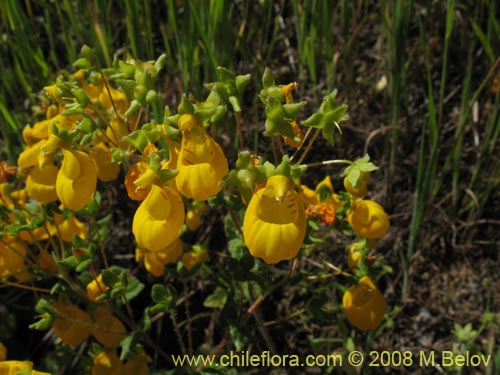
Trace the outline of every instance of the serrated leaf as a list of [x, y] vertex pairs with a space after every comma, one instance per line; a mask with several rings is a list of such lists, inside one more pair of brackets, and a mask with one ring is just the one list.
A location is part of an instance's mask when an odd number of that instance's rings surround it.
[[360, 169], [356, 166], [351, 167], [347, 176], [349, 182], [352, 186], [356, 186], [361, 173]]

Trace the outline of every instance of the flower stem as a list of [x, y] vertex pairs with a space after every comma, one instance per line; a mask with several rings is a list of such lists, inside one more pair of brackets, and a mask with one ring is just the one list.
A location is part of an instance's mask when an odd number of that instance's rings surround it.
[[308, 164], [305, 164], [306, 167], [312, 167], [328, 165], [333, 164], [345, 164], [352, 165], [353, 163], [352, 161], [345, 159], [333, 159], [335, 160], [331, 160], [316, 162]]
[[316, 129], [316, 130], [313, 136], [310, 140], [306, 147], [297, 164], [301, 164], [303, 160], [304, 160], [311, 148], [313, 144], [319, 135], [321, 130], [322, 129]]

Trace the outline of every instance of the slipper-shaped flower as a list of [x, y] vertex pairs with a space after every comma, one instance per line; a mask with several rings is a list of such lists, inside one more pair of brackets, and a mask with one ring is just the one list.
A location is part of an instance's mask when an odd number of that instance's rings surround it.
[[190, 114], [185, 114], [180, 117], [178, 124], [183, 136], [181, 147], [178, 157], [177, 164], [178, 174], [176, 178], [177, 188], [182, 195], [196, 200], [203, 201], [216, 194], [221, 190], [223, 178], [228, 174], [228, 165], [227, 160], [221, 148], [204, 130], [201, 120], [194, 115]]
[[83, 152], [79, 151], [72, 151], [63, 149], [64, 160], [57, 176], [56, 185], [56, 192], [62, 204], [66, 207], [72, 210], [78, 210], [84, 207], [89, 201], [96, 190], [97, 176], [95, 165], [90, 156]]
[[377, 328], [381, 322], [386, 312], [386, 305], [384, 297], [372, 281], [369, 276], [364, 276], [359, 282], [359, 284], [351, 286], [344, 294], [342, 303], [349, 322], [354, 326], [362, 330], [372, 330]]
[[351, 208], [347, 213], [347, 219], [356, 234], [369, 239], [375, 239], [383, 237], [387, 232], [390, 226], [389, 218], [382, 206], [375, 202], [370, 200], [351, 200]]
[[246, 210], [243, 226], [244, 240], [251, 254], [256, 257], [262, 258], [266, 263], [273, 264], [285, 260], [291, 259], [296, 256], [305, 237], [306, 229], [306, 219], [304, 207], [301, 197], [294, 189], [294, 183], [289, 177], [279, 175], [269, 177], [265, 187], [254, 193]]
[[35, 167], [30, 171], [26, 181], [26, 191], [30, 197], [42, 203], [48, 203], [56, 201], [58, 198], [56, 191], [56, 181], [59, 170], [55, 165], [48, 165], [43, 168]]
[[153, 251], [158, 251], [167, 247], [176, 239], [183, 224], [185, 215], [184, 210], [184, 205], [181, 196], [176, 191], [169, 187], [160, 187], [156, 185], [152, 185], [149, 193], [145, 200], [139, 206], [134, 216], [132, 228], [136, 241], [140, 247]]

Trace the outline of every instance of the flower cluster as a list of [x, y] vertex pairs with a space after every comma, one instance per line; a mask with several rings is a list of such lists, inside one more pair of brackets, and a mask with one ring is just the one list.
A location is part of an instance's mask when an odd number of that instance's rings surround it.
[[[230, 258], [237, 263], [245, 257], [261, 267], [307, 256], [308, 237], [314, 230], [337, 231], [357, 240], [349, 248], [347, 261], [353, 285], [344, 294], [342, 303], [349, 322], [361, 330], [375, 329], [381, 322], [386, 310], [384, 298], [373, 282], [376, 256], [370, 253], [390, 228], [389, 217], [380, 204], [366, 198], [371, 174], [377, 168], [366, 156], [354, 161], [338, 160], [316, 164], [323, 165], [342, 163], [348, 165], [343, 172], [345, 191], [335, 191], [329, 174], [312, 189], [305, 182], [304, 174], [311, 165], [301, 164], [320, 131], [329, 143], [334, 144], [335, 131], [346, 118], [347, 106], [338, 104], [335, 91], [325, 97], [319, 109], [305, 121], [299, 123], [299, 113], [306, 103], [293, 101], [298, 84], [277, 85], [270, 70], [265, 70], [260, 98], [266, 113], [265, 134], [273, 139], [274, 163], [243, 149], [240, 99], [250, 76], [236, 76], [221, 67], [220, 81], [209, 84], [210, 93], [204, 102], [196, 102], [183, 96], [175, 114], [162, 104], [162, 98], [154, 86], [164, 61], [163, 56], [155, 62], [118, 61], [108, 70], [96, 70], [90, 50], [84, 50], [83, 64], [86, 68], [66, 77], [60, 77], [54, 85], [44, 88], [47, 100], [44, 118], [22, 131], [26, 147], [17, 160], [17, 168], [4, 163], [0, 165], [0, 194], [3, 218], [0, 243], [0, 280], [14, 280], [17, 285], [42, 278], [51, 278], [54, 284], [49, 297], [40, 299], [37, 309], [41, 318], [32, 328], [51, 329], [59, 339], [73, 348], [91, 339], [92, 374], [147, 374], [149, 358], [137, 340], [137, 330], [148, 331], [154, 312], [167, 312], [176, 305], [171, 289], [153, 288], [152, 297], [156, 305], [146, 309], [142, 327], [137, 328], [128, 302], [145, 287], [130, 271], [111, 263], [104, 241], [112, 215], [100, 217], [100, 186], [123, 187], [131, 201], [122, 203], [134, 213], [130, 229], [134, 239], [135, 260], [149, 272], [149, 279], [162, 277], [167, 272], [183, 281], [197, 273], [201, 265], [218, 258], [197, 235], [207, 227], [204, 217], [225, 214], [235, 229], [233, 235], [244, 244], [244, 250], [232, 248]], [[240, 146], [234, 166], [221, 146], [218, 123], [230, 106], [234, 109]], [[294, 150], [290, 158], [284, 148]]]

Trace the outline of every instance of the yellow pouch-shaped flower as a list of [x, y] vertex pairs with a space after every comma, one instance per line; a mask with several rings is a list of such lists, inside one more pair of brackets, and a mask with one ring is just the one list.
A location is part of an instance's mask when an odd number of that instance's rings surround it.
[[86, 153], [79, 151], [71, 151], [63, 149], [64, 160], [57, 176], [56, 187], [57, 194], [62, 204], [66, 207], [72, 210], [78, 210], [84, 207], [89, 201], [96, 190], [97, 176], [95, 165], [90, 157]]
[[26, 190], [29, 196], [37, 201], [45, 204], [56, 201], [58, 198], [56, 191], [56, 181], [59, 170], [55, 165], [49, 165], [42, 168], [36, 167], [31, 170], [26, 181]]
[[126, 336], [127, 332], [125, 327], [122, 322], [113, 316], [112, 313], [104, 308], [98, 307], [95, 312], [95, 320], [92, 326], [91, 333], [103, 346], [114, 349], [118, 347], [120, 343]]
[[22, 168], [27, 168], [38, 165], [41, 156], [40, 154], [42, 150], [42, 146], [48, 141], [43, 139], [28, 147], [20, 153], [17, 161], [17, 165]]
[[347, 219], [356, 234], [371, 239], [375, 239], [383, 237], [387, 232], [390, 226], [389, 218], [382, 206], [375, 202], [370, 200], [351, 200], [351, 208], [347, 213]]
[[181, 129], [183, 136], [181, 147], [178, 157], [177, 164], [178, 174], [176, 178], [176, 182], [177, 188], [182, 195], [196, 200], [203, 201], [216, 194], [221, 190], [223, 178], [228, 174], [228, 164], [223, 152], [219, 145], [207, 134], [203, 128], [201, 120], [191, 114], [183, 114], [179, 120], [179, 128]]
[[304, 208], [300, 195], [295, 192], [292, 180], [285, 176], [278, 175], [269, 178], [265, 187], [255, 192], [251, 199], [246, 211], [243, 224], [244, 240], [251, 254], [256, 257], [262, 258], [266, 263], [273, 264], [285, 260], [291, 259], [296, 256], [305, 237], [306, 227], [306, 220]]
[[16, 375], [21, 372], [28, 371], [30, 375], [51, 375], [50, 373], [33, 370], [33, 363], [29, 361], [18, 361], [13, 360], [9, 361], [4, 361], [0, 362], [0, 375]]
[[368, 276], [365, 276], [360, 280], [358, 285], [351, 286], [344, 294], [342, 303], [349, 322], [354, 326], [362, 330], [372, 330], [377, 328], [381, 322], [386, 312], [386, 304], [383, 296]]
[[156, 185], [152, 185], [151, 190], [147, 197], [139, 206], [134, 216], [132, 227], [132, 231], [139, 246], [152, 251], [157, 251], [167, 247], [176, 239], [184, 221], [185, 214], [184, 207], [181, 196], [174, 190], [169, 187], [160, 187]]
[[112, 162], [112, 158], [111, 153], [108, 147], [103, 143], [99, 143], [92, 148], [90, 152], [90, 156], [94, 161], [96, 167], [97, 177], [102, 181], [107, 182], [115, 180], [117, 178], [120, 171], [120, 166]]
[[55, 302], [52, 305], [57, 317], [53, 323], [52, 327], [57, 336], [61, 338], [66, 343], [73, 346], [77, 346], [87, 338], [90, 334], [91, 320], [89, 316], [86, 312], [71, 304]]
[[183, 250], [183, 245], [179, 238], [176, 238], [170, 245], [163, 249], [156, 251], [152, 251], [144, 249], [136, 249], [136, 261], [144, 260], [144, 265], [147, 271], [153, 275], [158, 277], [164, 274], [164, 269], [167, 264], [174, 263], [179, 259], [182, 254]]

